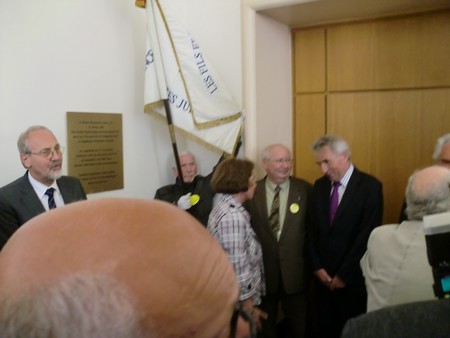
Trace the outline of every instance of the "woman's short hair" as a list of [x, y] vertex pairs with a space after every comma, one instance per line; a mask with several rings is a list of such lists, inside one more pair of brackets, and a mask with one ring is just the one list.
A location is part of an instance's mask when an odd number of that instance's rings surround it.
[[254, 167], [254, 163], [248, 160], [243, 159], [229, 158], [220, 163], [214, 171], [211, 181], [212, 190], [218, 193], [234, 194], [247, 191], [249, 187], [249, 180], [252, 175]]

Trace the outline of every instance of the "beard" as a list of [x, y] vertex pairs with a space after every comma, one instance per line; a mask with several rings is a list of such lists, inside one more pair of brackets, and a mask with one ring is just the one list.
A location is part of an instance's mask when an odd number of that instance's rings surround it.
[[54, 181], [55, 181], [61, 177], [62, 175], [62, 170], [57, 170], [59, 171], [56, 171], [49, 173], [48, 178]]

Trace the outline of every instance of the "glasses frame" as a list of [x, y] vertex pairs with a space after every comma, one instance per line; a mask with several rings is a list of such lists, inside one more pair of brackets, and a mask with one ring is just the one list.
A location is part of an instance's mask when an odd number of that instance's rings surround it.
[[61, 155], [65, 152], [64, 151], [65, 148], [59, 145], [56, 145], [52, 148], [45, 148], [37, 152], [35, 152], [29, 151], [25, 153], [31, 155], [36, 155], [46, 159], [51, 160], [53, 157], [55, 153]]
[[250, 329], [250, 338], [257, 338], [257, 330], [256, 325], [251, 315], [248, 311], [243, 308], [242, 303], [238, 302], [235, 307], [231, 320], [230, 327], [230, 338], [235, 338], [237, 333], [237, 330], [238, 318], [241, 317], [248, 323], [249, 323]]

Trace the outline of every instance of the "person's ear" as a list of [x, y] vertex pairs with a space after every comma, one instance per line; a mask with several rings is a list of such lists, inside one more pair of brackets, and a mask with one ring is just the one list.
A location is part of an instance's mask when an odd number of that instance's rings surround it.
[[20, 153], [20, 157], [22, 164], [25, 167], [23, 168], [29, 169], [31, 166], [31, 158], [30, 154]]
[[174, 176], [174, 177], [178, 177], [178, 172], [176, 167], [172, 167], [172, 172]]

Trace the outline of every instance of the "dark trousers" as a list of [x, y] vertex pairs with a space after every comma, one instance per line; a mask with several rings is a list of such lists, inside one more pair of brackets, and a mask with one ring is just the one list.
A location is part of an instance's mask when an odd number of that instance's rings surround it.
[[[286, 294], [282, 285], [278, 293], [270, 293], [263, 297], [260, 308], [268, 314], [267, 320], [264, 320], [261, 332], [259, 332], [258, 337], [263, 338], [304, 338], [305, 334], [305, 330], [306, 308], [305, 293]], [[282, 327], [280, 327], [279, 320], [280, 315], [279, 311], [280, 307], [284, 316], [282, 320]]]
[[317, 296], [317, 322], [318, 326], [317, 330], [320, 338], [339, 338], [343, 328], [348, 319], [355, 317], [366, 312], [367, 300], [366, 290], [364, 284], [353, 286], [346, 286], [345, 288], [332, 291], [317, 282], [316, 288]]

